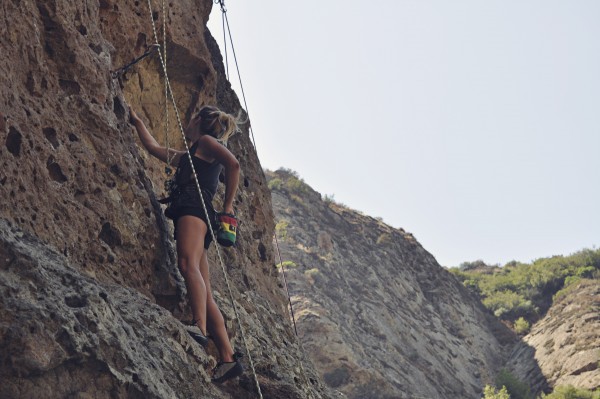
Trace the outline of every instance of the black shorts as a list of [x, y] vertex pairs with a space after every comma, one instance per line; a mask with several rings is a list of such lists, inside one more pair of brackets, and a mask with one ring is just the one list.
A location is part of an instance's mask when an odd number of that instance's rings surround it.
[[[206, 215], [204, 209], [199, 207], [178, 207], [176, 212], [176, 216], [173, 220], [174, 224], [174, 239], [177, 240], [177, 227], [178, 219], [183, 216], [189, 215], [194, 216], [202, 220], [206, 223], [207, 227], [207, 232], [204, 239], [204, 248], [208, 249], [213, 239], [211, 232], [209, 231], [210, 227], [209, 223], [207, 221]], [[213, 229], [217, 227], [216, 213], [212, 207], [212, 205], [207, 203], [207, 209], [210, 219], [211, 224]]]
[[177, 240], [177, 227], [178, 219], [183, 216], [190, 215], [199, 218], [205, 222], [207, 226], [207, 232], [204, 241], [204, 248], [208, 249], [213, 240], [211, 232], [209, 231], [211, 224], [214, 230], [217, 225], [217, 214], [212, 204], [214, 194], [206, 190], [202, 190], [203, 201], [207, 209], [208, 217], [203, 207], [195, 185], [187, 185], [178, 189], [176, 193], [170, 197], [169, 205], [165, 211], [165, 215], [174, 221], [174, 239]]

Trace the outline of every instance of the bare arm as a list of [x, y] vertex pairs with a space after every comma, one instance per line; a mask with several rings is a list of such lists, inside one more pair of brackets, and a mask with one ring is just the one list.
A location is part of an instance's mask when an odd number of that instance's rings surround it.
[[233, 203], [237, 190], [239, 182], [240, 171], [240, 167], [239, 163], [236, 159], [234, 163], [230, 164], [229, 166], [225, 165], [225, 182], [226, 186], [225, 195], [224, 208], [224, 212], [232, 214], [234, 213], [233, 207]]
[[172, 165], [177, 165], [181, 156], [185, 152], [175, 150], [171, 148], [168, 149], [160, 145], [149, 132], [143, 122], [135, 112], [134, 110], [130, 108], [130, 123], [132, 123], [136, 129], [141, 142], [145, 149], [153, 156], [166, 163], [168, 154]]
[[233, 204], [238, 187], [240, 175], [240, 165], [235, 157], [226, 147], [221, 144], [214, 138], [205, 134], [200, 139], [201, 142], [199, 148], [207, 157], [213, 158], [224, 166], [225, 172], [225, 183], [226, 187], [225, 191], [224, 208], [224, 212], [232, 214], [234, 213]]

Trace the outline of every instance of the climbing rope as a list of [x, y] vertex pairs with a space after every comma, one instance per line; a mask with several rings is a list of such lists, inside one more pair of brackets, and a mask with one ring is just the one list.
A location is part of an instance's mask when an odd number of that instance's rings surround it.
[[[226, 29], [228, 34], [235, 63], [240, 87], [245, 108], [249, 119], [249, 111], [243, 86], [241, 75], [230, 28], [227, 15], [227, 9], [225, 5], [225, 0], [214, 0], [214, 4], [219, 4], [222, 15], [223, 36], [226, 74], [227, 80], [230, 80], [229, 73], [228, 52], [227, 50]], [[305, 352], [298, 335], [296, 323], [286, 277], [276, 233], [275, 235], [275, 241], [279, 259], [279, 263], [281, 268], [290, 309], [295, 334], [298, 347], [302, 352]], [[313, 397], [308, 379], [299, 353], [297, 353], [302, 375], [309, 390], [308, 390], [310, 398]], [[251, 123], [249, 129], [256, 152], [257, 150]]]
[[[225, 33], [225, 26], [226, 26], [236, 67], [238, 78], [243, 100], [245, 109], [248, 116], [248, 120], [250, 120], [250, 115], [242, 82], [241, 76], [234, 45], [228, 20], [227, 15], [227, 11], [224, 0], [214, 0], [214, 4], [219, 4], [221, 9], [222, 14], [224, 42], [225, 55], [226, 73], [227, 80], [229, 80], [229, 69], [227, 51], [227, 43]], [[255, 140], [251, 123], [250, 122], [249, 129], [255, 150], [257, 151]]]
[[[274, 235], [275, 239], [276, 247], [279, 260], [279, 264], [282, 271], [283, 278], [288, 300], [295, 333], [296, 339], [298, 346], [302, 353], [305, 353], [304, 348], [302, 344], [298, 335], [294, 313], [285, 273], [285, 269], [283, 264], [280, 250], [276, 232]], [[304, 379], [307, 386], [310, 387], [309, 381], [308, 379], [300, 357], [301, 353], [297, 352], [298, 357], [302, 374]], [[309, 394], [310, 398], [314, 398], [309, 388]]]
[[280, 268], [282, 269], [282, 273], [284, 282], [284, 286], [287, 294], [290, 310], [291, 315], [293, 323], [295, 334], [298, 338], [298, 334], [296, 324], [291, 298], [288, 287], [287, 280], [285, 273], [285, 268], [282, 261], [282, 257], [280, 251], [276, 232], [274, 235], [279, 262]]
[[[163, 56], [159, 51], [159, 57], [168, 90], [168, 93], [173, 105], [179, 129], [182, 135], [192, 170], [192, 172], [205, 214], [208, 215], [207, 208], [203, 198], [201, 189], [194, 166], [190, 149], [185, 139], [185, 135], [177, 105], [175, 101], [174, 94], [169, 80]], [[245, 347], [249, 363], [251, 367], [259, 397], [263, 398], [256, 372], [245, 336], [245, 333], [234, 298], [233, 294], [222, 256], [218, 245], [215, 245], [219, 261], [222, 268], [231, 302]], [[154, 21], [151, 0], [148, 0], [148, 4], [155, 42], [158, 44], [158, 38]], [[217, 242], [210, 218], [207, 218], [208, 228], [214, 241]]]
[[222, 27], [223, 37], [224, 49], [226, 78], [229, 82], [229, 67], [228, 59], [227, 42], [226, 37], [225, 16], [225, 12], [226, 14], [227, 10], [225, 7], [224, 2], [220, 2], [219, 0], [215, 0], [215, 4], [219, 4], [221, 9], [222, 15]]
[[[172, 174], [171, 162], [175, 158], [175, 153], [170, 157], [169, 132], [169, 121], [168, 98], [168, 90], [167, 79], [164, 79], [165, 85], [164, 84], [165, 94], [165, 140], [167, 152], [167, 157], [166, 161], [167, 165], [165, 168], [165, 172], [168, 177]], [[166, 41], [167, 37], [166, 28], [166, 1], [162, 0], [163, 29], [163, 52], [164, 66], [165, 76], [167, 69], [167, 45]], [[165, 181], [165, 190], [168, 186], [168, 183]]]

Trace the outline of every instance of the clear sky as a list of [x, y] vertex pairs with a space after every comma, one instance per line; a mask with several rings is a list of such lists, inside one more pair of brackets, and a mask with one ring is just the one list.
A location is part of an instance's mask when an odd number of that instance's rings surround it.
[[[426, 0], [338, 1], [226, 0], [227, 11], [261, 164], [267, 169], [293, 168], [314, 189], [368, 215], [382, 217], [387, 224], [408, 230], [444, 267], [479, 259], [491, 264], [516, 260], [526, 262], [542, 257], [568, 253], [600, 245], [600, 1], [596, 0], [485, 0]], [[223, 37], [220, 8], [215, 6], [208, 25], [223, 50]], [[234, 89], [241, 95], [236, 79], [232, 77]]]

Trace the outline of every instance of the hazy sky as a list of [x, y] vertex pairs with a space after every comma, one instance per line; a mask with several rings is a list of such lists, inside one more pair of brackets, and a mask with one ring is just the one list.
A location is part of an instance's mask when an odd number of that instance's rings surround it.
[[[556, 254], [568, 254], [600, 243], [600, 0], [553, 1], [427, 0], [338, 1], [227, 0], [228, 15], [261, 164], [267, 169], [292, 168], [314, 189], [366, 214], [383, 217], [385, 222], [413, 233], [419, 241], [442, 265], [449, 266], [476, 259], [503, 264], [513, 259], [524, 262]], [[216, 5], [208, 26], [224, 49], [220, 10]], [[234, 89], [242, 96], [233, 75]]]

